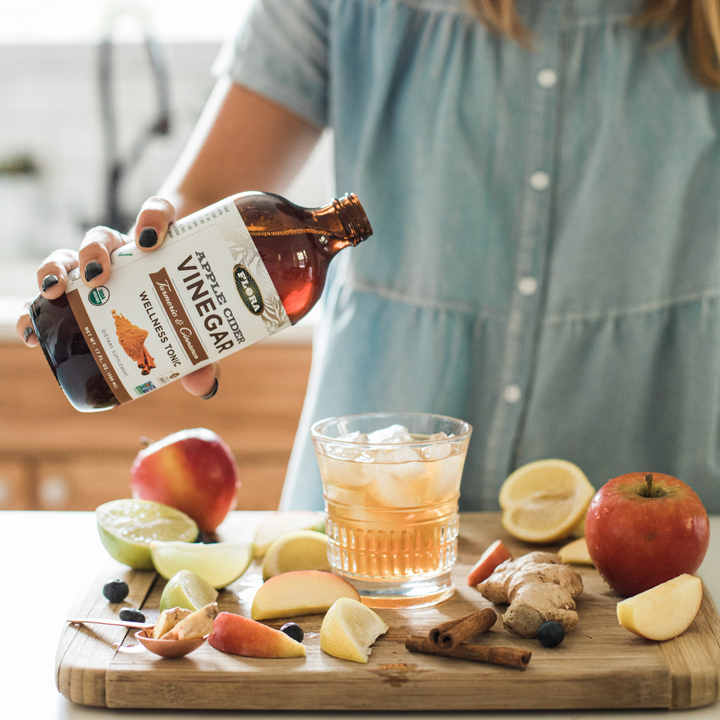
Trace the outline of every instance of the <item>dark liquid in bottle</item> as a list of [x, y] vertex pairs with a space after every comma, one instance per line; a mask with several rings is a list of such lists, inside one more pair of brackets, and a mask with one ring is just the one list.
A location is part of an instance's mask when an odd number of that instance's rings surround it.
[[[357, 244], [372, 234], [372, 229], [355, 195], [348, 195], [322, 208], [310, 209], [299, 207], [279, 196], [267, 193], [245, 193], [233, 199], [268, 271], [291, 323], [295, 324], [311, 310], [321, 296], [325, 283], [328, 265], [333, 256], [343, 248]], [[65, 295], [56, 300], [48, 300], [40, 296], [33, 302], [30, 312], [36, 334], [56, 378], [75, 408], [84, 412], [110, 409], [119, 403], [97, 365]]]

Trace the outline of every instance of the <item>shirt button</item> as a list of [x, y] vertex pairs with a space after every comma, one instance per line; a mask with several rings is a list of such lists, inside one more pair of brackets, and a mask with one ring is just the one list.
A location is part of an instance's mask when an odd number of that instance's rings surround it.
[[536, 171], [531, 175], [530, 180], [530, 184], [532, 188], [539, 191], [547, 189], [550, 183], [550, 177], [547, 172], [541, 171]]
[[537, 290], [538, 285], [536, 279], [532, 277], [528, 276], [520, 279], [517, 288], [519, 293], [524, 296], [530, 296], [534, 295]]
[[552, 88], [557, 82], [557, 76], [556, 72], [550, 69], [543, 69], [539, 71], [536, 79], [539, 86], [543, 88]]
[[521, 389], [518, 385], [514, 384], [510, 384], [505, 387], [503, 393], [503, 397], [506, 402], [512, 404], [516, 403], [520, 400], [522, 393]]

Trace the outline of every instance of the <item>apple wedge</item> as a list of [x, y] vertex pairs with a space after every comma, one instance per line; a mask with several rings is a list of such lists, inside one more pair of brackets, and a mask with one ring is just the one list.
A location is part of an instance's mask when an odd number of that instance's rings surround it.
[[699, 610], [703, 599], [703, 585], [700, 578], [687, 574], [683, 574], [618, 603], [617, 608], [618, 620], [623, 627], [637, 635], [651, 640], [662, 641], [676, 637], [682, 633], [691, 625]]
[[261, 585], [254, 597], [251, 609], [251, 617], [255, 620], [261, 620], [324, 613], [340, 598], [345, 597], [359, 601], [360, 597], [358, 592], [350, 583], [336, 575], [324, 571], [308, 570], [300, 570], [279, 574], [269, 579]]
[[570, 564], [587, 565], [592, 566], [593, 562], [590, 557], [585, 537], [582, 537], [562, 547], [558, 552], [563, 563]]
[[472, 587], [477, 585], [490, 577], [498, 565], [508, 560], [512, 560], [512, 555], [501, 540], [497, 540], [488, 547], [467, 575], [467, 584]]
[[248, 657], [267, 658], [281, 658], [304, 657], [306, 653], [305, 648], [302, 644], [291, 638], [285, 633], [250, 619], [232, 613], [222, 612], [215, 619], [208, 641], [211, 646], [222, 652]]

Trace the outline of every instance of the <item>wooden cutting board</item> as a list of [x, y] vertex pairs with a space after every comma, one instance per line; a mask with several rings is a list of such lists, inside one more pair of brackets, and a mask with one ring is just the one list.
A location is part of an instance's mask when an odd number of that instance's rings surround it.
[[[708, 593], [693, 625], [680, 637], [660, 644], [642, 639], [618, 626], [615, 607], [620, 598], [608, 588], [593, 568], [577, 566], [586, 588], [578, 600], [579, 624], [557, 648], [544, 648], [535, 640], [516, 638], [503, 629], [500, 621], [479, 642], [530, 649], [533, 656], [526, 670], [413, 653], [403, 647], [408, 635], [426, 635], [436, 624], [489, 605], [465, 580], [467, 572], [488, 545], [500, 537], [516, 556], [537, 548], [511, 539], [501, 528], [498, 514], [462, 514], [460, 528], [459, 559], [455, 571], [457, 590], [453, 598], [433, 608], [401, 611], [378, 610], [391, 629], [377, 640], [367, 665], [336, 659], [319, 650], [320, 615], [294, 618], [305, 630], [306, 659], [250, 659], [224, 654], [207, 645], [182, 659], [162, 659], [144, 650], [134, 638], [134, 631], [108, 626], [67, 626], [61, 637], [56, 658], [57, 684], [60, 692], [75, 703], [116, 708], [283, 710], [493, 710], [639, 708], [683, 709], [711, 704], [717, 700], [720, 665], [720, 618]], [[156, 615], [164, 580], [151, 571], [131, 571], [109, 559], [96, 580], [78, 600], [68, 617], [114, 617], [118, 609], [108, 604], [101, 594], [104, 582], [123, 576], [132, 590], [124, 605], [142, 608], [151, 620]], [[219, 594], [220, 610], [248, 615], [253, 594], [261, 582], [260, 569], [255, 563], [237, 582]], [[222, 539], [251, 539], [260, 513], [234, 513], [223, 525]], [[285, 620], [267, 623], [279, 628]]]

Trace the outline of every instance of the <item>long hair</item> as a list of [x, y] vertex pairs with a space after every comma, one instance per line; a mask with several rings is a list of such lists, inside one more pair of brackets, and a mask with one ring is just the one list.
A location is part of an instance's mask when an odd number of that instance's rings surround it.
[[[682, 37], [687, 54], [687, 60], [691, 71], [702, 85], [714, 90], [720, 89], [720, 0], [645, 0], [644, 5], [632, 24], [666, 27], [670, 38]], [[526, 48], [531, 46], [532, 36], [519, 15], [514, 0], [467, 0], [488, 29], [514, 39]]]

